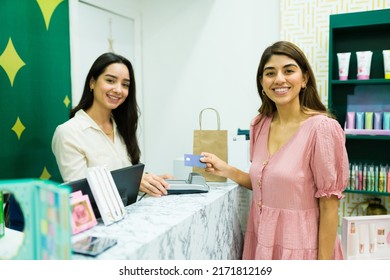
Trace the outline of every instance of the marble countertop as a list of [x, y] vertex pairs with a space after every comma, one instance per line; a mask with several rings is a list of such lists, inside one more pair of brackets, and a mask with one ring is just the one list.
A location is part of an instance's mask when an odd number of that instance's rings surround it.
[[[245, 191], [235, 183], [209, 183], [211, 189], [208, 193], [173, 195], [161, 197], [153, 197], [147, 196], [133, 204], [126, 207], [127, 215], [123, 220], [105, 227], [101, 221], [93, 228], [72, 237], [72, 241], [77, 241], [88, 235], [117, 238], [118, 244], [99, 255], [97, 259], [135, 259], [139, 260], [152, 259], [164, 260], [175, 259], [237, 259], [241, 258], [243, 242], [243, 220], [242, 211], [248, 211], [242, 207], [242, 197]], [[84, 255], [74, 254], [72, 259], [96, 259]]]

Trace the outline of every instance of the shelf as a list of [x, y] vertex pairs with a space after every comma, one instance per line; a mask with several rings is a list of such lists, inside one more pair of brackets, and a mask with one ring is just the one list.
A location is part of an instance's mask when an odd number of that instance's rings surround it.
[[[384, 36], [390, 29], [390, 9], [330, 15], [329, 24], [329, 53], [328, 76], [329, 80], [328, 95], [328, 109], [334, 114], [341, 126], [345, 127], [347, 112], [390, 112], [390, 79], [384, 79], [384, 73], [383, 50], [390, 48], [390, 36]], [[350, 162], [368, 162], [378, 164], [390, 164], [390, 159], [388, 151], [390, 144], [390, 130], [355, 130], [345, 129], [347, 154]], [[357, 60], [356, 51], [369, 50], [373, 52], [370, 71], [370, 80], [357, 80]], [[348, 80], [339, 80], [338, 63], [337, 53], [346, 52], [351, 52], [349, 67]], [[389, 193], [358, 191], [347, 190], [347, 192], [390, 196]]]
[[369, 195], [386, 196], [390, 196], [390, 193], [388, 192], [375, 192], [371, 191], [357, 190], [351, 190], [347, 189], [343, 191], [346, 193], [351, 193], [362, 194]]
[[376, 130], [356, 129], [344, 129], [347, 138], [352, 139], [364, 139], [371, 140], [375, 139], [390, 140], [390, 130]]
[[390, 79], [372, 79], [364, 80], [351, 79], [347, 80], [332, 80], [331, 83], [333, 85], [390, 85]]

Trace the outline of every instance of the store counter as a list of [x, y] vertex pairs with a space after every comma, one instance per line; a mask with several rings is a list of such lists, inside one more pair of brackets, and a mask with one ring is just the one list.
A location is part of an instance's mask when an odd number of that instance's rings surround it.
[[175, 259], [182, 260], [188, 259], [201, 260], [214, 260], [241, 259], [243, 244], [243, 229], [245, 229], [250, 197], [250, 192], [234, 183], [209, 183], [210, 189], [209, 193], [195, 194], [171, 195], [158, 198], [147, 196], [135, 203], [126, 207], [127, 215], [124, 219], [114, 224], [105, 227], [101, 220], [94, 228], [73, 236], [72, 240], [77, 241], [88, 235], [117, 238], [118, 244], [104, 252], [95, 258], [77, 254], [73, 254], [73, 259], [111, 259], [120, 260], [124, 259], [143, 260], [171, 260]]

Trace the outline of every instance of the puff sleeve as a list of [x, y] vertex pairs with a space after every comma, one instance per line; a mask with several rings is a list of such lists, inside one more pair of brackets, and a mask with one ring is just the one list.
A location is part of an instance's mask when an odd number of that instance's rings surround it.
[[345, 135], [343, 130], [336, 120], [329, 118], [324, 118], [319, 124], [316, 129], [314, 137], [313, 153], [311, 158], [310, 165], [313, 173], [314, 179], [317, 189], [315, 195], [318, 198], [326, 196], [336, 195], [339, 199], [343, 198], [343, 192], [347, 185], [349, 176], [349, 166], [348, 157], [345, 145]]

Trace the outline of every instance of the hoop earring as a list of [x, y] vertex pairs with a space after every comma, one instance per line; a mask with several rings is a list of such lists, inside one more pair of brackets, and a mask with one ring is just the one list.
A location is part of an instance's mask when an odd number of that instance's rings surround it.
[[264, 90], [262, 88], [262, 95], [266, 96], [264, 95], [266, 95]]

